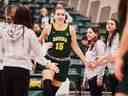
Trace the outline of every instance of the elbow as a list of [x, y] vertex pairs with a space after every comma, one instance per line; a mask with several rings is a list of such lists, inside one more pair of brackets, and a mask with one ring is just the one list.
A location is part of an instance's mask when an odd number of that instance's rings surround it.
[[77, 49], [75, 45], [71, 45], [71, 46], [74, 52], [76, 49]]
[[77, 49], [77, 47], [78, 47], [76, 43], [71, 43], [71, 46], [73, 50]]

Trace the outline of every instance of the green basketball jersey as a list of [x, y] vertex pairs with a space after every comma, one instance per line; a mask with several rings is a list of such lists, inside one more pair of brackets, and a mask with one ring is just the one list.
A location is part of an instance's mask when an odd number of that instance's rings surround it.
[[48, 51], [48, 55], [53, 56], [51, 57], [61, 58], [68, 57], [70, 55], [71, 47], [71, 37], [69, 29], [69, 24], [66, 29], [61, 31], [55, 29], [53, 25], [52, 26], [51, 31], [47, 39], [48, 42], [52, 42], [53, 44], [53, 48], [49, 49]]

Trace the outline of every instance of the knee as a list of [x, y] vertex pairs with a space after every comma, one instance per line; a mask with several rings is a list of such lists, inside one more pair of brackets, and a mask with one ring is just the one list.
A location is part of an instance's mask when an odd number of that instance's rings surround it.
[[52, 83], [52, 85], [56, 87], [60, 87], [62, 83], [62, 81], [59, 81], [54, 79]]
[[42, 74], [43, 80], [47, 80], [46, 79], [53, 81], [55, 73], [54, 71], [49, 69], [44, 69], [46, 70], [43, 70]]

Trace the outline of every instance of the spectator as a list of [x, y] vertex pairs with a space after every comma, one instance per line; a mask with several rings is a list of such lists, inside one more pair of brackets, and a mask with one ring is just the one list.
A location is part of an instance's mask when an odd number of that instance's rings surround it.
[[41, 34], [41, 29], [39, 25], [40, 24], [34, 23], [33, 27], [33, 31], [34, 31], [37, 37], [39, 37]]
[[49, 15], [48, 17], [48, 12], [47, 8], [43, 8], [40, 10], [41, 20], [41, 28], [43, 29], [45, 25], [49, 24], [50, 20]]
[[111, 92], [112, 90], [112, 95], [114, 95], [116, 90], [118, 89], [118, 85], [117, 87], [118, 82], [114, 75], [115, 71], [114, 73], [114, 65], [112, 61], [113, 61], [112, 54], [114, 54], [117, 50], [119, 46], [119, 35], [118, 31], [119, 33], [118, 27], [119, 29], [117, 20], [113, 19], [109, 19], [107, 22], [106, 27], [107, 32], [106, 43], [106, 51], [104, 56], [100, 58], [100, 59], [97, 64], [106, 64], [106, 70], [107, 70], [109, 74], [107, 74], [106, 80], [105, 84], [106, 82], [106, 86], [110, 89]]

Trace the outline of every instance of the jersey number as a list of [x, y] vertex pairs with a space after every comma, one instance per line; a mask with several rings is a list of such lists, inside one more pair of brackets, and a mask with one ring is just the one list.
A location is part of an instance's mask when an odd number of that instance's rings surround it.
[[64, 43], [56, 43], [56, 50], [58, 50], [62, 51], [64, 48]]

